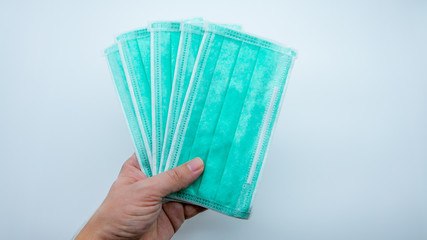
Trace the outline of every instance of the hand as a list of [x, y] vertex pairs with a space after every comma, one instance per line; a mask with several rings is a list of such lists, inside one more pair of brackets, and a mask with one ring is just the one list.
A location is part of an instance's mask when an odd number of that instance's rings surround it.
[[205, 210], [205, 208], [188, 204], [174, 202], [162, 203], [162, 198], [171, 193], [176, 192], [187, 187], [198, 178], [205, 168], [203, 162], [200, 158], [196, 158], [180, 166], [149, 178], [144, 175], [140, 169], [135, 155], [125, 162], [121, 170], [117, 179], [112, 186], [106, 198], [102, 204], [75, 239], [170, 239], [183, 223], [186, 220]]

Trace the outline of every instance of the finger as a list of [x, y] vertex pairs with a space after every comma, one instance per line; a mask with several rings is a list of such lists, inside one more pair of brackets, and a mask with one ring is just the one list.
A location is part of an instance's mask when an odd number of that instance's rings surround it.
[[180, 227], [185, 219], [184, 208], [183, 204], [176, 202], [169, 202], [162, 205], [163, 210], [173, 227], [175, 233]]
[[135, 153], [128, 159], [130, 166], [131, 166], [135, 168], [140, 169], [140, 166], [137, 158]]
[[152, 177], [144, 180], [145, 184], [152, 187], [152, 194], [157, 197], [164, 197], [172, 193], [183, 189], [187, 187], [197, 179], [203, 171], [204, 167], [203, 161], [199, 158], [196, 158], [188, 162], [175, 168]]
[[146, 178], [145, 174], [141, 171], [138, 160], [135, 154], [135, 152], [123, 165], [120, 171], [119, 176], [133, 176], [138, 179], [137, 180]]
[[184, 207], [184, 213], [185, 219], [188, 219], [193, 217], [198, 214], [207, 210], [207, 209], [203, 207], [190, 204], [185, 204]]

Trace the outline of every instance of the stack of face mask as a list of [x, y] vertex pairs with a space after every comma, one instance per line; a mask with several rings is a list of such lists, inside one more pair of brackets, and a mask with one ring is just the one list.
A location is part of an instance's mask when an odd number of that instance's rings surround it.
[[252, 200], [284, 94], [289, 73], [295, 57], [293, 50], [243, 32], [237, 26], [216, 24], [193, 20], [181, 22], [156, 22], [143, 29], [126, 33], [117, 37], [117, 43], [105, 51], [112, 74], [135, 147], [136, 154], [143, 172], [148, 177], [161, 173], [184, 163], [195, 157], [201, 157], [205, 163], [205, 170], [199, 179], [186, 189], [170, 195], [166, 199], [196, 204], [237, 218], [249, 218]]

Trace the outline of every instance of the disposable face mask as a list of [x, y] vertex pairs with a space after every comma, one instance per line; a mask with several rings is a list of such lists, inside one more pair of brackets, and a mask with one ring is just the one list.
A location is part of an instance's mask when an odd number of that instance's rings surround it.
[[176, 59], [179, 45], [180, 35], [180, 23], [176, 22], [157, 22], [151, 24], [150, 28], [151, 36], [151, 58], [152, 62], [151, 67], [151, 74], [152, 120], [152, 136], [153, 140], [152, 145], [152, 154], [153, 158], [152, 162], [153, 174], [159, 173], [160, 167], [162, 149], [169, 105]]
[[152, 176], [149, 161], [148, 155], [145, 149], [144, 145], [144, 141], [139, 126], [133, 103], [130, 94], [125, 74], [120, 55], [117, 45], [114, 45], [106, 50], [105, 52], [110, 69], [116, 88], [122, 107], [133, 141], [136, 155], [138, 159], [141, 170], [149, 177]]
[[151, 151], [152, 144], [151, 135], [152, 137], [151, 108], [150, 57], [150, 33], [146, 28], [121, 35], [117, 38], [118, 46], [123, 64], [132, 101], [136, 114], [140, 130], [141, 130], [144, 143], [144, 146], [150, 160], [152, 162]]
[[[167, 159], [172, 142], [181, 109], [191, 76], [203, 36], [204, 32], [202, 21], [196, 22], [194, 20], [189, 22], [181, 24], [181, 36], [178, 51], [174, 76], [170, 101], [163, 145], [160, 167], [160, 172], [163, 172], [167, 163]], [[235, 25], [222, 25], [236, 30], [241, 29], [241, 26]]]
[[179, 47], [177, 55], [175, 71], [173, 81], [169, 107], [163, 145], [160, 166], [160, 172], [164, 171], [166, 161], [175, 131], [181, 109], [191, 76], [194, 65], [197, 55], [203, 36], [204, 31], [203, 28], [203, 24], [183, 23], [181, 26], [181, 33]]
[[201, 157], [205, 163], [205, 169], [202, 175], [189, 188], [169, 196], [174, 199], [186, 201], [210, 208], [231, 216], [242, 218], [249, 218], [252, 200], [259, 174], [263, 165], [274, 125], [276, 121], [288, 74], [293, 62], [295, 54], [292, 50], [246, 34], [213, 24], [209, 24], [206, 28], [174, 136], [166, 168], [170, 169], [195, 157]]

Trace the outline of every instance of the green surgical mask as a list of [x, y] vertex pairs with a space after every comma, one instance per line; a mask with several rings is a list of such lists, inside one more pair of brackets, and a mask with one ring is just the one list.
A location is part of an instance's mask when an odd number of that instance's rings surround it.
[[[171, 95], [165, 132], [164, 136], [163, 147], [160, 165], [160, 171], [163, 172], [167, 163], [167, 159], [172, 142], [181, 109], [191, 76], [193, 71], [194, 65], [200, 46], [204, 32], [203, 26], [204, 24], [202, 20], [193, 19], [181, 24], [181, 35], [176, 63]], [[224, 24], [223, 26], [238, 30], [240, 30], [242, 26], [230, 24]]]
[[178, 51], [180, 36], [180, 27], [181, 23], [177, 22], [156, 22], [151, 24], [150, 28], [151, 36], [151, 80], [152, 114], [152, 159], [152, 164], [153, 174], [156, 174], [160, 172], [160, 168], [161, 156], [168, 111], [176, 60]]
[[160, 166], [160, 172], [164, 171], [164, 170], [175, 130], [181, 110], [182, 105], [192, 73], [192, 72], [197, 55], [204, 33], [203, 24], [185, 23], [181, 23], [181, 33], [179, 47], [177, 55], [175, 71], [173, 81], [169, 107], [163, 145]]
[[252, 200], [259, 174], [263, 164], [271, 137], [271, 133], [278, 116], [281, 101], [283, 97], [287, 77], [295, 56], [294, 51], [244, 33], [214, 24], [207, 24], [204, 35], [179, 118], [167, 162], [166, 170], [182, 164], [195, 157], [201, 157], [205, 162], [205, 169], [202, 175], [188, 188], [177, 193], [172, 194], [168, 197], [178, 200], [182, 200], [213, 209], [228, 215], [240, 218], [249, 218]]
[[123, 64], [131, 97], [136, 114], [139, 126], [141, 130], [144, 142], [144, 146], [150, 160], [152, 161], [151, 151], [152, 145], [151, 101], [150, 78], [150, 32], [146, 29], [142, 29], [120, 35], [117, 39], [119, 50]]
[[112, 47], [108, 48], [105, 52], [112, 76], [122, 107], [133, 141], [135, 150], [139, 163], [140, 167], [147, 177], [152, 176], [147, 152], [145, 149], [143, 137], [139, 126], [136, 113], [133, 105], [124, 70], [119, 51], [117, 45], [113, 45]]

